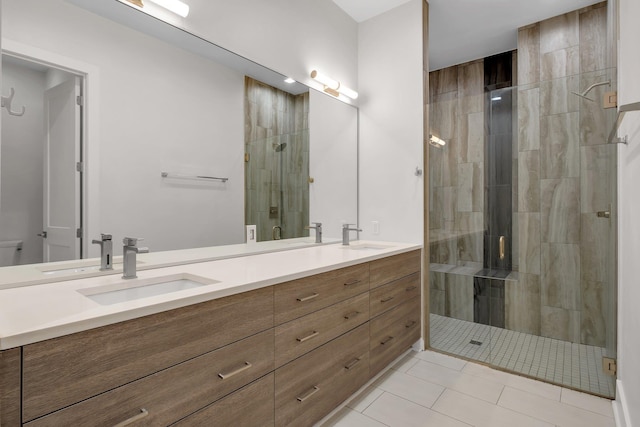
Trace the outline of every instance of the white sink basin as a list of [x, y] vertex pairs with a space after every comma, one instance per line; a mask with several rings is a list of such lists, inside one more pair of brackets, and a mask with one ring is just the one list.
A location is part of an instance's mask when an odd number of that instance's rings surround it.
[[359, 250], [377, 250], [388, 249], [393, 247], [392, 245], [388, 245], [369, 243], [357, 243], [355, 244], [346, 245], [340, 246], [344, 249]]
[[77, 290], [78, 292], [90, 299], [102, 305], [109, 305], [176, 292], [208, 285], [218, 283], [218, 281], [197, 276], [185, 273], [175, 275], [145, 279], [135, 279], [127, 280], [113, 284]]

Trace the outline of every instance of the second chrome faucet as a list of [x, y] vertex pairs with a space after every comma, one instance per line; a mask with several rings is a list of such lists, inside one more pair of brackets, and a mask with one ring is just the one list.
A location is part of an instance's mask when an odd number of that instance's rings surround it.
[[141, 238], [137, 238], [125, 237], [123, 240], [123, 274], [122, 279], [132, 279], [137, 277], [136, 272], [136, 254], [141, 253], [148, 253], [149, 249], [146, 247], [138, 247], [137, 244], [138, 242], [144, 240]]
[[362, 230], [363, 229], [354, 228], [350, 228], [350, 225], [356, 225], [354, 224], [343, 224], [342, 233], [342, 245], [349, 245], [350, 237], [349, 233], [350, 231], [354, 231], [361, 232]]

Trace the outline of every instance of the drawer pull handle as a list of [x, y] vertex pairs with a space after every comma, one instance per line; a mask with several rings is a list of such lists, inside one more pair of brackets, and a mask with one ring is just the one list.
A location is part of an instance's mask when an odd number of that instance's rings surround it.
[[414, 290], [417, 289], [417, 286], [413, 285], [415, 286], [411, 286], [407, 288], [406, 287], [406, 291], [409, 292]]
[[392, 336], [390, 336], [388, 337], [379, 343], [382, 345], [384, 345], [388, 343], [395, 338]]
[[140, 413], [126, 420], [115, 425], [114, 427], [123, 427], [131, 424], [149, 415], [149, 413], [146, 409], [142, 408], [141, 407], [140, 412]]
[[320, 332], [314, 331], [311, 334], [305, 337], [301, 338], [296, 338], [297, 341], [302, 343], [320, 334], [318, 333]]
[[252, 367], [252, 364], [249, 362], [244, 362], [244, 365], [239, 368], [227, 373], [219, 373], [218, 376], [223, 380], [230, 378]]
[[360, 279], [356, 279], [354, 280], [353, 280], [349, 282], [344, 283], [344, 286], [350, 286], [360, 283], [361, 281]]
[[345, 366], [345, 369], [349, 370], [351, 369], [358, 364], [361, 360], [362, 359], [356, 358]]
[[381, 303], [385, 303], [394, 299], [394, 296], [390, 296], [390, 297], [385, 298], [381, 300]]
[[409, 323], [405, 325], [406, 328], [410, 328], [414, 326], [416, 323], [416, 321], [410, 321]]
[[311, 300], [319, 296], [319, 294], [318, 293], [314, 293], [310, 295], [309, 296], [297, 298], [298, 303], [299, 302], [303, 302]]
[[360, 312], [356, 311], [349, 313], [344, 316], [344, 319], [349, 320], [352, 318], [353, 318], [360, 314]]
[[314, 387], [302, 396], [297, 397], [297, 399], [299, 402], [303, 402], [315, 394], [319, 391], [319, 387], [317, 386], [312, 386]]

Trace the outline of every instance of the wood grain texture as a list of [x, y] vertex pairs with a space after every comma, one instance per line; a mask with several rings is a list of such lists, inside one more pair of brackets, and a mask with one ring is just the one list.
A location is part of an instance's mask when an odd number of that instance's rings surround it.
[[21, 402], [20, 403], [21, 395], [21, 380], [20, 376], [21, 370], [21, 348], [15, 348], [0, 352], [0, 426], [19, 426], [21, 422], [20, 410]]
[[[367, 381], [369, 374], [369, 324], [365, 324], [276, 370], [275, 377], [275, 425], [280, 426], [311, 426], [332, 410], [340, 403], [361, 387]], [[314, 387], [318, 387], [317, 392], [301, 402], [296, 398], [308, 396]]]
[[370, 262], [370, 288], [373, 289], [384, 284], [411, 274], [420, 271], [421, 267], [421, 249], [384, 258]]
[[[281, 366], [356, 327], [369, 320], [369, 293], [366, 292], [357, 296], [276, 327], [275, 332], [275, 351], [276, 367]], [[313, 338], [304, 339], [309, 336]]]
[[420, 298], [420, 273], [418, 272], [377, 288], [371, 291], [370, 296], [370, 316], [373, 318], [406, 301], [411, 299]]
[[395, 359], [414, 344], [420, 337], [420, 324], [421, 320], [420, 313], [420, 299], [416, 298], [408, 301], [381, 315], [375, 318], [370, 321], [370, 375], [374, 376]]
[[218, 427], [268, 427], [274, 425], [274, 373], [270, 374], [250, 384], [213, 404], [178, 422], [173, 426], [180, 427], [199, 427], [203, 426]]
[[[364, 263], [284, 283], [276, 286], [275, 291], [275, 321], [277, 325], [284, 323], [364, 292], [369, 289], [369, 263]], [[318, 296], [304, 300], [316, 294]]]
[[[274, 343], [274, 333], [271, 329], [159, 372], [25, 424], [30, 427], [63, 426], [112, 426], [139, 414], [142, 408], [148, 411], [148, 415], [135, 424], [155, 426], [171, 424], [274, 370], [273, 369]], [[248, 361], [252, 366], [226, 379], [220, 379], [219, 373], [230, 372], [246, 365]]]
[[64, 407], [192, 358], [269, 328], [273, 327], [273, 288], [270, 287], [127, 321], [25, 346], [23, 352], [23, 421], [29, 421]]

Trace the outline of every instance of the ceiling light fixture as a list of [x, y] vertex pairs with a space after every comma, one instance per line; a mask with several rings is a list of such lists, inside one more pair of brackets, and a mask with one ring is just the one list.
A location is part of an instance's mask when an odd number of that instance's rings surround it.
[[310, 76], [324, 86], [324, 92], [336, 97], [342, 94], [352, 99], [357, 99], [359, 93], [345, 86], [341, 85], [341, 83], [323, 74], [318, 72], [317, 70], [313, 70]]
[[284, 80], [285, 83], [292, 84], [296, 82], [293, 78], [289, 77]]
[[178, 15], [184, 18], [188, 16], [190, 7], [185, 3], [179, 0], [148, 0]]

